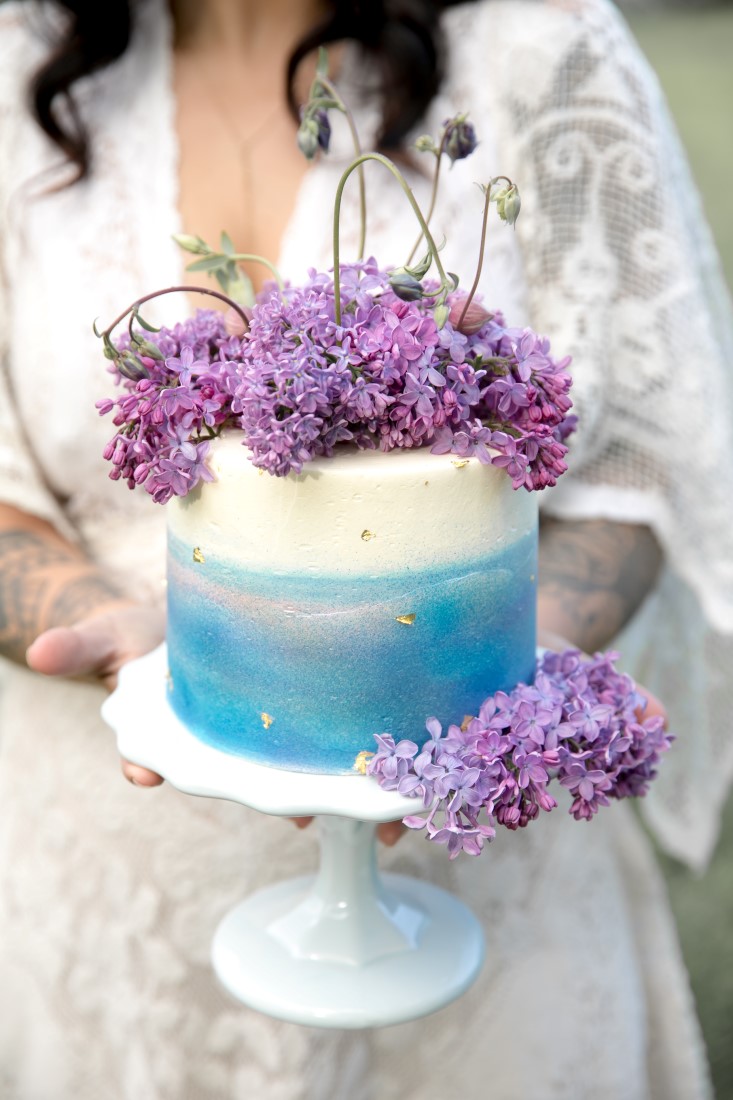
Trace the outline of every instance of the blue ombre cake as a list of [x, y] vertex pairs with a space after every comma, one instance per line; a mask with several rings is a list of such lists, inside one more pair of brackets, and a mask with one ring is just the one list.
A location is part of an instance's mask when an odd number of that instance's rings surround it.
[[475, 712], [486, 695], [532, 677], [535, 658], [537, 507], [534, 494], [514, 490], [505, 471], [423, 449], [385, 453], [343, 448], [335, 458], [312, 461], [302, 475], [275, 478], [254, 468], [237, 432], [214, 443], [211, 461], [217, 480], [169, 504], [168, 638], [171, 706], [195, 735], [218, 748], [275, 767], [322, 773], [351, 773], [360, 751], [373, 751], [375, 732], [423, 742], [427, 717], [436, 716], [445, 726]]

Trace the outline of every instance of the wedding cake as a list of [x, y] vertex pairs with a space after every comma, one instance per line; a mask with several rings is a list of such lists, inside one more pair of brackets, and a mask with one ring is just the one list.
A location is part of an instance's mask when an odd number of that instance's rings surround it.
[[535, 494], [514, 490], [504, 470], [422, 448], [379, 452], [341, 446], [336, 457], [311, 461], [302, 474], [274, 478], [253, 466], [240, 432], [232, 432], [213, 443], [209, 460], [216, 479], [169, 503], [168, 627], [170, 704], [193, 734], [220, 749], [268, 765], [307, 772], [348, 773], [375, 747], [375, 732], [423, 742], [427, 717], [434, 716], [446, 725], [474, 712], [488, 695], [532, 677], [535, 660], [537, 509]]

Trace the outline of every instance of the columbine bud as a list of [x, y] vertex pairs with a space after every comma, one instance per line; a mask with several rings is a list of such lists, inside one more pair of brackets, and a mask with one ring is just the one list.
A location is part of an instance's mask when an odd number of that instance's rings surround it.
[[140, 360], [135, 356], [127, 354], [118, 360], [116, 364], [117, 368], [122, 375], [132, 381], [136, 382], [144, 378], [149, 378], [149, 373]]
[[205, 242], [200, 237], [191, 235], [181, 234], [173, 235], [173, 239], [180, 247], [189, 252], [202, 255], [208, 254], [209, 249]]
[[463, 316], [466, 301], [465, 297], [453, 302], [451, 306], [448, 318], [456, 329], [466, 335], [473, 335], [481, 329], [486, 322], [492, 319], [493, 315], [477, 302], [471, 301]]
[[443, 147], [452, 162], [468, 157], [475, 150], [477, 143], [475, 130], [472, 124], [467, 121], [465, 115], [459, 115], [452, 119], [444, 120], [444, 136]]
[[330, 144], [331, 128], [327, 112], [322, 109], [309, 113], [304, 107], [302, 120], [298, 132], [297, 138], [298, 148], [309, 161], [314, 158], [319, 149], [327, 153]]
[[138, 343], [138, 347], [141, 353], [148, 357], [157, 361], [163, 361], [165, 357], [157, 346], [151, 342], [146, 340], [144, 340]]
[[297, 135], [297, 144], [301, 152], [308, 160], [312, 160], [315, 156], [319, 148], [318, 131], [318, 126], [314, 119], [310, 118], [304, 118], [300, 125]]
[[510, 187], [502, 189], [495, 197], [499, 217], [509, 225], [515, 225], [521, 209], [521, 199], [517, 188], [513, 183]]
[[437, 148], [434, 140], [431, 135], [427, 134], [421, 136], [414, 142], [414, 148], [419, 152], [437, 152]]
[[433, 315], [436, 326], [439, 330], [443, 328], [449, 316], [449, 307], [444, 303], [440, 303], [434, 310]]
[[389, 282], [391, 288], [398, 297], [403, 300], [409, 302], [422, 300], [423, 294], [423, 288], [419, 281], [412, 275], [404, 271], [395, 271], [390, 275]]

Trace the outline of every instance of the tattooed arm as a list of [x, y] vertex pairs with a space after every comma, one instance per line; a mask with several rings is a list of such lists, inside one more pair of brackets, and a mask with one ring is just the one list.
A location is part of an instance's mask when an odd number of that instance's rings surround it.
[[[153, 649], [162, 640], [164, 629], [161, 613], [124, 597], [80, 550], [68, 542], [47, 522], [0, 503], [0, 654], [46, 675], [93, 678], [112, 689], [122, 664]], [[151, 786], [163, 781], [154, 772], [122, 761], [123, 774], [140, 785]]]
[[538, 616], [539, 631], [556, 635], [591, 653], [605, 646], [631, 618], [655, 583], [663, 555], [649, 527], [599, 520], [574, 521], [543, 519], [540, 536]]
[[85, 557], [82, 552], [64, 539], [47, 522], [0, 504], [0, 654], [18, 662], [24, 662], [26, 650], [39, 634], [52, 627], [69, 626], [105, 606], [126, 603], [121, 595]]

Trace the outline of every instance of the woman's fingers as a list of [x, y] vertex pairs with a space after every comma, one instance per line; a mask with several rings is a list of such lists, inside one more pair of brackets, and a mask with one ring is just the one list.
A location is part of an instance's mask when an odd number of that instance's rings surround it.
[[646, 708], [638, 708], [636, 713], [637, 717], [640, 722], [648, 718], [662, 716], [666, 727], [668, 724], [668, 717], [666, 709], [659, 699], [641, 685], [637, 685], [637, 690], [646, 698]]
[[[395, 845], [402, 835], [406, 828], [401, 821], [394, 821], [378, 825], [377, 830], [377, 836], [380, 841], [387, 846], [391, 847]], [[313, 820], [312, 816], [307, 817], [294, 817], [290, 819], [299, 829], [303, 829], [310, 825]]]
[[406, 826], [403, 825], [401, 820], [380, 824], [377, 829], [377, 835], [379, 840], [388, 847], [394, 846], [406, 830]]
[[30, 668], [45, 675], [74, 677], [98, 676], [110, 691], [116, 686], [117, 673], [123, 664], [154, 649], [163, 640], [165, 627], [162, 612], [141, 605], [123, 602], [67, 627], [55, 627], [39, 635], [27, 650], [26, 659]]
[[122, 759], [120, 760], [122, 772], [126, 779], [133, 784], [140, 787], [153, 787], [161, 785], [164, 781], [163, 777], [151, 770]]
[[110, 664], [115, 655], [117, 640], [106, 617], [88, 620], [70, 627], [57, 627], [43, 632], [30, 646], [26, 655], [28, 666], [34, 670], [49, 676], [84, 676], [99, 673]]

